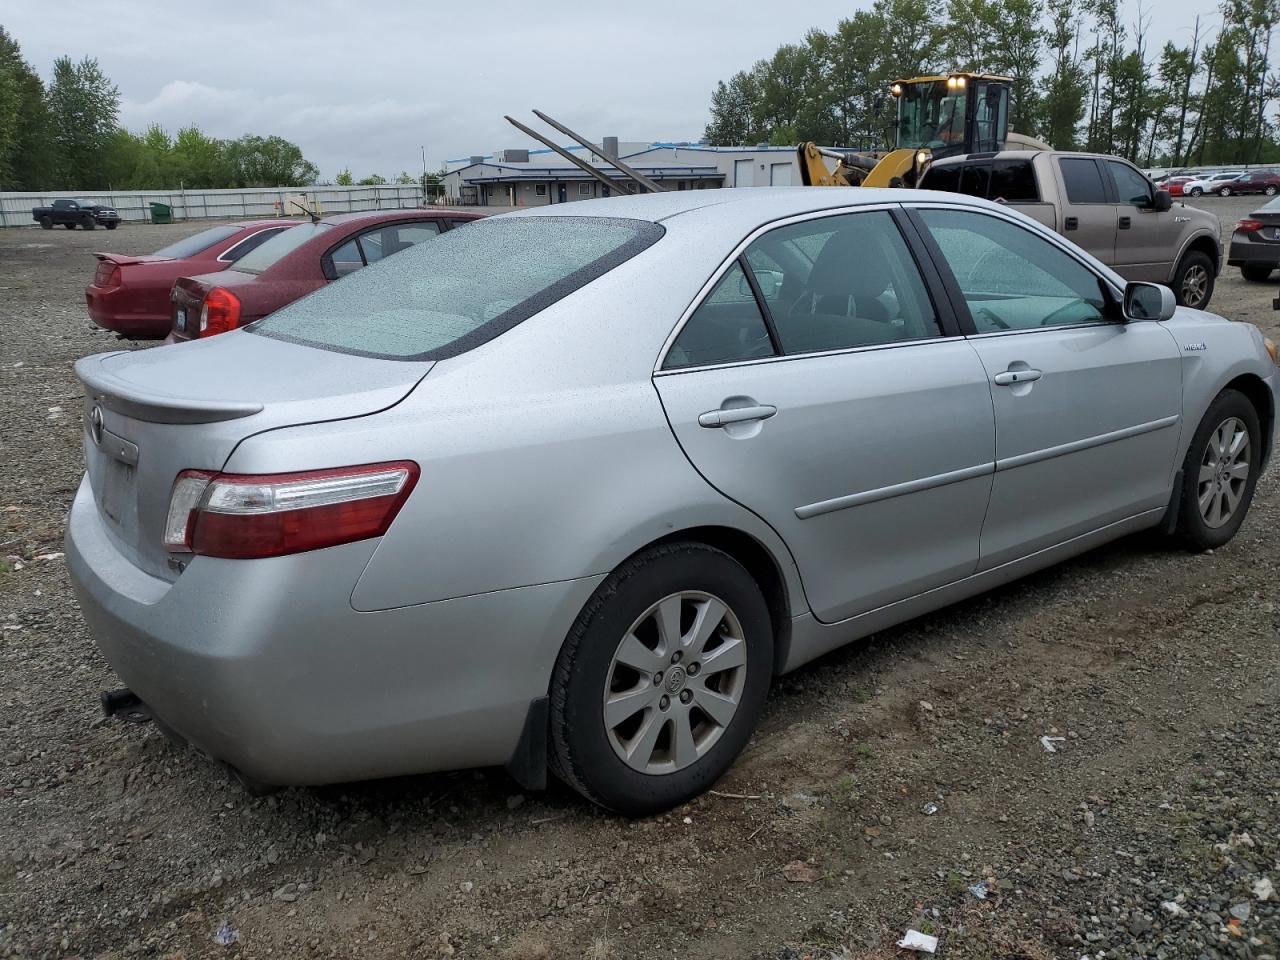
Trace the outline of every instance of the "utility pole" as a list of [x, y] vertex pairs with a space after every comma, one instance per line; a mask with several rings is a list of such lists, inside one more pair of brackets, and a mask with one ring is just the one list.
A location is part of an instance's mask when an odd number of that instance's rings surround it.
[[422, 182], [423, 201], [424, 207], [427, 203], [427, 179], [428, 173], [425, 152], [425, 145], [422, 145], [421, 148], [423, 173], [422, 174]]

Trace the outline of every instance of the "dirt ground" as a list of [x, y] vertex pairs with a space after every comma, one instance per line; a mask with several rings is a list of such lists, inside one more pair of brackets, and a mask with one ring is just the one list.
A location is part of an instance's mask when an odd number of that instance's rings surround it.
[[[82, 471], [75, 358], [123, 345], [87, 323], [82, 294], [97, 248], [144, 253], [206, 224], [168, 226], [126, 225], [116, 232], [0, 230], [0, 905], [0, 957], [494, 957], [518, 960], [561, 958], [887, 958], [908, 928], [940, 937], [938, 957], [1010, 960], [1089, 957], [1272, 958], [1280, 956], [1280, 819], [1280, 480], [1274, 471], [1259, 484], [1252, 513], [1234, 542], [1209, 555], [1180, 553], [1150, 537], [1132, 538], [824, 658], [777, 682], [761, 730], [716, 791], [668, 815], [635, 822], [600, 813], [560, 786], [526, 796], [498, 769], [249, 796], [197, 753], [172, 746], [156, 729], [102, 720], [97, 692], [120, 684], [96, 651], [77, 610], [60, 553], [63, 519]], [[1226, 268], [1211, 309], [1280, 335], [1270, 301], [1279, 284], [1250, 284]], [[1252, 201], [1206, 198], [1227, 232]]]

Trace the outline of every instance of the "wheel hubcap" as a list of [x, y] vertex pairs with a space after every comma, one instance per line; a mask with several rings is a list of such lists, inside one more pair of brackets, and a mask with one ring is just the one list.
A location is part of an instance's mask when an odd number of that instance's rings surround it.
[[1218, 528], [1229, 522], [1235, 515], [1242, 501], [1250, 473], [1250, 444], [1248, 432], [1243, 422], [1233, 416], [1221, 423], [1211, 436], [1204, 452], [1198, 476], [1197, 497], [1201, 517], [1209, 528]]
[[741, 625], [733, 611], [719, 598], [699, 590], [670, 594], [648, 608], [625, 633], [613, 657], [603, 698], [605, 731], [616, 754], [632, 769], [647, 774], [666, 774], [685, 768], [708, 753], [735, 716], [746, 682], [746, 644]]
[[1206, 291], [1208, 282], [1208, 273], [1203, 267], [1197, 264], [1189, 267], [1183, 276], [1182, 285], [1183, 303], [1189, 306], [1194, 306], [1200, 303]]

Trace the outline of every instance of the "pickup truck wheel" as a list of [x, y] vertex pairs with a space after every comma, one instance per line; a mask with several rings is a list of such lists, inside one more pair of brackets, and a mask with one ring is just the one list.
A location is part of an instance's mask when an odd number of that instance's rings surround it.
[[1223, 390], [1212, 403], [1194, 434], [1184, 462], [1177, 533], [1187, 548], [1199, 551], [1221, 547], [1234, 536], [1247, 514], [1253, 495], [1260, 463], [1261, 435], [1258, 414], [1250, 400], [1236, 390]]
[[1172, 286], [1179, 305], [1202, 310], [1208, 305], [1214, 291], [1214, 269], [1212, 260], [1205, 253], [1198, 251], [1188, 251], [1178, 265]]
[[1255, 282], [1266, 282], [1270, 277], [1274, 268], [1271, 266], [1263, 264], [1241, 265], [1241, 273], [1243, 278], [1248, 281]]
[[92, 217], [85, 217], [81, 223], [84, 230], [92, 230], [96, 228], [96, 223]]
[[53, 223], [52, 218], [46, 215], [39, 218], [39, 223], [42, 229], [49, 230], [53, 229]]
[[1232, 192], [1231, 188], [1227, 186], [1223, 186], [1218, 191], [1219, 195], [1224, 198], [1230, 196]]
[[109, 222], [104, 225], [107, 230], [114, 230], [118, 227], [118, 222]]

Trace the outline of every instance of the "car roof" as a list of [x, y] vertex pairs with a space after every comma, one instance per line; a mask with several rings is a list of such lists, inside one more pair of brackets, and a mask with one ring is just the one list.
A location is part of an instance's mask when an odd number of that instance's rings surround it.
[[829, 187], [771, 187], [767, 188], [724, 188], [701, 191], [680, 191], [576, 201], [567, 209], [555, 204], [502, 214], [491, 220], [550, 216], [620, 218], [665, 223], [679, 218], [681, 225], [697, 222], [717, 222], [725, 225], [760, 224], [795, 215], [826, 210], [917, 201], [965, 205], [984, 208], [998, 207], [989, 201], [950, 193], [898, 188]]
[[305, 221], [294, 218], [259, 218], [232, 222], [227, 225], [239, 228], [286, 226], [295, 226]]
[[477, 211], [445, 209], [397, 208], [393, 209], [354, 212], [323, 216], [321, 222], [336, 226], [343, 226], [359, 223], [372, 223], [412, 219], [462, 218], [467, 219], [478, 218], [485, 215]]

